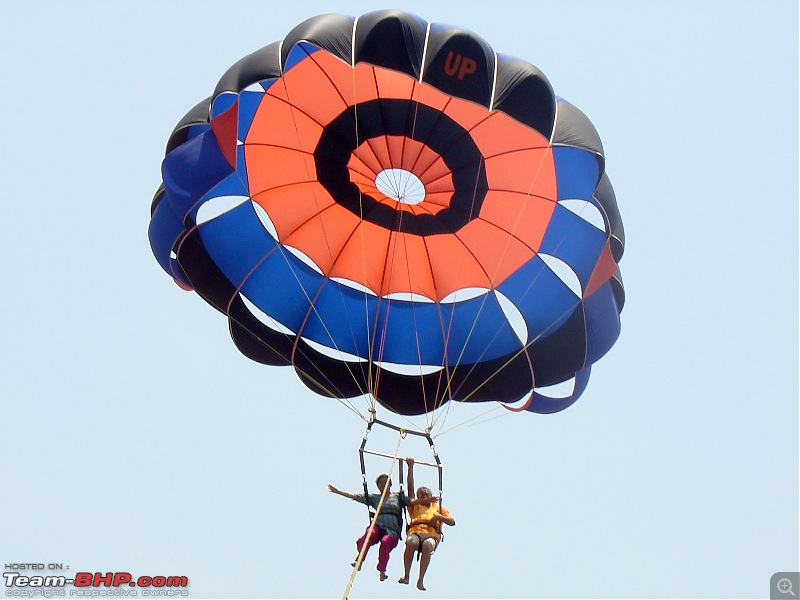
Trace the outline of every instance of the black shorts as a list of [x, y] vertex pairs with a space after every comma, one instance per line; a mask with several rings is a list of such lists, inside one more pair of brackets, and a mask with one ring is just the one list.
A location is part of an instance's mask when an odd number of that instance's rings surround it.
[[433, 552], [436, 548], [438, 546], [439, 540], [436, 536], [430, 534], [420, 533], [415, 533], [407, 535], [407, 543], [414, 538], [416, 538], [418, 543], [418, 547], [421, 549], [425, 541], [429, 539], [434, 541], [434, 545]]

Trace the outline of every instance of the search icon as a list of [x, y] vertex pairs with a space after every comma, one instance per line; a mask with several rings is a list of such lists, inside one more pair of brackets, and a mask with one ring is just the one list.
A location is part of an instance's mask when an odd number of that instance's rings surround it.
[[781, 594], [789, 594], [793, 597], [796, 597], [796, 595], [793, 591], [792, 581], [788, 578], [784, 577], [777, 581], [776, 586], [778, 590]]
[[769, 596], [770, 600], [800, 600], [798, 597], [798, 590], [800, 590], [800, 572], [796, 571], [780, 571], [775, 573], [770, 577], [769, 590]]

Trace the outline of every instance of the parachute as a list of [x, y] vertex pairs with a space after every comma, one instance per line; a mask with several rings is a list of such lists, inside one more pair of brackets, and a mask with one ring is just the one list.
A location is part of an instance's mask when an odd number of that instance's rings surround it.
[[170, 135], [162, 167], [162, 182], [152, 202], [149, 238], [157, 262], [182, 287], [193, 290], [228, 318], [232, 340], [244, 355], [266, 365], [290, 365], [313, 392], [342, 400], [365, 395], [402, 416], [427, 414], [450, 402], [500, 402], [514, 410], [552, 413], [568, 407], [584, 392], [592, 365], [609, 351], [619, 335], [624, 291], [618, 264], [623, 253], [624, 233], [613, 189], [606, 174], [603, 146], [594, 126], [579, 109], [555, 95], [544, 73], [524, 60], [497, 53], [475, 33], [398, 11], [385, 9], [360, 16], [322, 15], [299, 24], [283, 39], [239, 60], [221, 77], [212, 96], [191, 109]]

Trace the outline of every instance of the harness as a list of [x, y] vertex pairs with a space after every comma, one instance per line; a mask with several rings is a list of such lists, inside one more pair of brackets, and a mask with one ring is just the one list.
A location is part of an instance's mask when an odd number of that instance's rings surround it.
[[[390, 515], [396, 518], [397, 523], [397, 527], [398, 539], [402, 539], [402, 536], [404, 520], [402, 511], [402, 507], [400, 512], [388, 511], [384, 509], [381, 510], [381, 515]], [[370, 521], [371, 522], [375, 515], [375, 511], [371, 510], [369, 511]]]
[[422, 520], [418, 520], [412, 521], [406, 526], [406, 533], [408, 533], [412, 527], [420, 525], [424, 525], [434, 530], [437, 534], [442, 535], [442, 531], [440, 526], [432, 524], [430, 521]]
[[[435, 531], [439, 536], [439, 541], [443, 541], [444, 535], [440, 524], [434, 524], [430, 521], [422, 518], [418, 518], [410, 520], [406, 527], [406, 533], [408, 534], [411, 528], [415, 526], [424, 525]], [[441, 515], [441, 511], [438, 511], [438, 514]], [[441, 508], [440, 504], [436, 505]]]
[[[404, 493], [403, 487], [404, 477], [404, 461], [392, 455], [367, 449], [367, 439], [374, 424], [400, 432], [401, 441], [406, 435], [410, 434], [424, 438], [428, 443], [435, 463], [416, 461], [416, 464], [435, 468], [438, 472], [439, 494], [439, 502], [441, 502], [443, 468], [432, 439], [429, 429], [423, 432], [404, 429], [376, 418], [375, 410], [372, 410], [359, 450], [359, 455], [364, 493], [365, 498], [370, 497], [367, 481], [367, 472], [364, 455], [373, 455], [397, 460], [400, 493]], [[401, 505], [399, 513], [382, 509], [380, 514], [391, 514], [397, 519], [397, 528], [399, 539], [401, 539], [404, 528], [407, 533], [412, 524], [408, 523], [403, 527], [406, 520], [406, 512]], [[368, 506], [369, 517], [371, 522], [377, 512]], [[430, 526], [438, 532], [442, 542], [444, 538], [440, 527]], [[414, 490], [409, 490], [413, 497]]]

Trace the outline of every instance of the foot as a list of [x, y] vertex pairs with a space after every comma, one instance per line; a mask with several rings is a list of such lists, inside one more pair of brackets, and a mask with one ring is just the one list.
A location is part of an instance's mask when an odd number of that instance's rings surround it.
[[381, 582], [386, 580], [388, 577], [388, 576], [385, 572], [381, 571], [380, 574], [380, 580]]
[[[357, 559], [355, 562], [354, 560], [351, 564], [352, 567], [355, 567], [357, 563]], [[361, 569], [361, 565], [358, 566], [358, 571], [362, 570]]]
[[422, 581], [418, 581], [416, 586], [418, 590], [422, 591], [426, 591], [426, 589], [423, 584]]
[[398, 581], [398, 583], [403, 584], [407, 584], [409, 583], [409, 579], [408, 576], [403, 576], [405, 577], [401, 577]]

